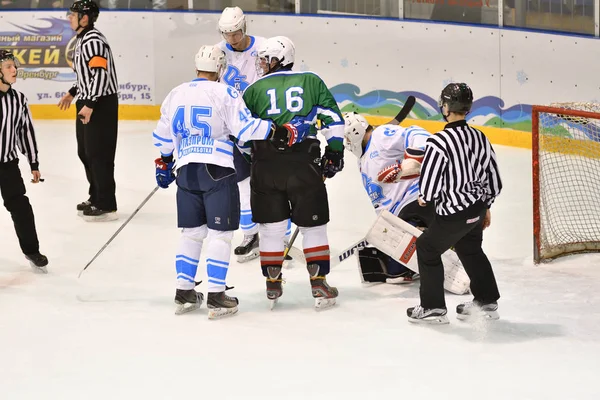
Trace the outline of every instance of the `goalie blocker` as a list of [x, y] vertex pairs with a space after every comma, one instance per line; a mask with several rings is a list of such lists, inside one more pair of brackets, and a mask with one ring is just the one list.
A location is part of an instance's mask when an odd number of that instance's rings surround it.
[[[366, 236], [368, 243], [416, 273], [419, 273], [416, 252], [416, 240], [422, 233], [419, 229], [395, 216], [387, 210], [383, 210], [378, 217]], [[449, 292], [460, 295], [465, 294], [469, 291], [470, 281], [458, 257], [454, 251], [448, 250], [441, 256], [444, 267], [444, 288]], [[371, 279], [381, 279], [376, 281], [381, 282], [387, 271], [382, 267], [378, 274], [374, 270], [375, 264], [371, 262], [364, 264], [367, 274], [363, 273], [363, 278], [367, 281]], [[359, 260], [362, 271], [363, 263], [360, 253], [366, 254], [362, 250], [359, 254]]]

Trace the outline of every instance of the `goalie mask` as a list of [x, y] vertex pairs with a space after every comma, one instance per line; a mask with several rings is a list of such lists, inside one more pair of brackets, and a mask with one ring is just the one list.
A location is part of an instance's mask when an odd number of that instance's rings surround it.
[[225, 54], [219, 47], [210, 45], [204, 45], [199, 50], [195, 57], [195, 66], [197, 71], [208, 72], [213, 72], [217, 73], [218, 79], [219, 81], [226, 67], [226, 59]]
[[[8, 61], [12, 61], [15, 65], [15, 69], [19, 69], [20, 65], [19, 61], [15, 58], [14, 54], [8, 50], [2, 49], [0, 49], [0, 66], [3, 66], [4, 62]], [[4, 79], [4, 75], [0, 69], [0, 81], [5, 84], [8, 85], [12, 85]]]
[[[268, 38], [258, 50], [257, 65], [258, 72], [260, 76], [275, 72], [281, 70], [291, 70], [295, 60], [295, 47], [293, 43], [289, 38], [282, 36]], [[264, 62], [268, 67], [266, 72], [262, 67]], [[270, 62], [275, 59], [276, 63], [273, 67]]]
[[355, 112], [349, 112], [343, 114], [345, 122], [344, 139], [344, 145], [346, 149], [353, 153], [356, 157], [360, 158], [363, 153], [362, 141], [370, 125], [363, 116]]
[[464, 83], [450, 83], [443, 89], [438, 101], [438, 105], [445, 120], [447, 120], [448, 115], [444, 113], [444, 106], [446, 106], [446, 112], [468, 113], [470, 111], [473, 101], [473, 94], [469, 86]]

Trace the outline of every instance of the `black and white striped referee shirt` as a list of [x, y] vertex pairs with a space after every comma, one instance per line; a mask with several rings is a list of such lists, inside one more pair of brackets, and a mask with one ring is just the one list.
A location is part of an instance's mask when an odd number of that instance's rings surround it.
[[73, 68], [77, 76], [77, 80], [69, 92], [72, 96], [79, 95], [79, 100], [84, 101], [84, 105], [93, 108], [98, 98], [117, 93], [118, 89], [118, 81], [112, 52], [104, 35], [94, 28], [87, 28], [78, 34], [73, 59]]
[[443, 130], [432, 136], [427, 140], [424, 159], [421, 167], [420, 188], [420, 198], [427, 202], [435, 201], [437, 215], [451, 215], [463, 210], [479, 201], [483, 201], [489, 208], [502, 189], [502, 184], [498, 169], [495, 153], [489, 141], [482, 132], [468, 125], [465, 120], [448, 123]]
[[6, 92], [0, 91], [0, 163], [6, 163], [14, 160], [18, 158], [18, 149], [22, 154], [26, 155], [32, 170], [38, 170], [39, 166], [37, 145], [33, 126], [31, 116], [26, 97], [21, 93], [11, 88]]

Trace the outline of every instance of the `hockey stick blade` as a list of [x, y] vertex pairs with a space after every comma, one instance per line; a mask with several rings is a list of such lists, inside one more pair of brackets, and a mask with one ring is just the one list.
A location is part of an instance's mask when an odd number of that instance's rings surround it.
[[121, 226], [104, 245], [79, 273], [78, 278], [80, 278], [82, 274], [93, 262], [105, 249], [114, 239], [120, 232], [131, 220], [154, 194], [160, 188], [157, 185], [152, 191], [136, 209], [131, 215]]
[[412, 110], [416, 102], [416, 98], [412, 95], [407, 98], [407, 99], [404, 104], [404, 105], [400, 111], [394, 119], [399, 123], [403, 122]]

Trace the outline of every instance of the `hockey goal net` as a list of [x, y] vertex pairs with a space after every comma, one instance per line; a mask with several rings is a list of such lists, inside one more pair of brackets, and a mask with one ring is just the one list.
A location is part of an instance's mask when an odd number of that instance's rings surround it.
[[532, 128], [534, 235], [534, 259], [535, 263], [574, 253], [600, 251], [600, 104], [590, 103], [555, 103], [548, 106], [532, 106]]

